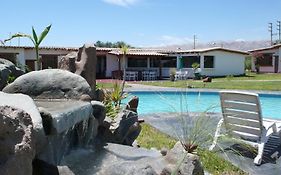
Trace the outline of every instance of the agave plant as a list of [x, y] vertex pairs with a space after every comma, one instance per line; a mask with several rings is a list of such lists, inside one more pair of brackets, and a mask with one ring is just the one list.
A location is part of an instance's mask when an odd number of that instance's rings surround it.
[[12, 40], [14, 38], [29, 38], [32, 42], [34, 45], [36, 53], [36, 57], [37, 65], [38, 69], [41, 69], [41, 61], [39, 55], [39, 46], [43, 40], [47, 35], [49, 32], [51, 28], [51, 25], [49, 25], [49, 27], [48, 25], [40, 35], [39, 38], [35, 30], [34, 31], [34, 27], [32, 27], [32, 35], [21, 33], [17, 33], [13, 35], [9, 38], [3, 41], [6, 42]]
[[118, 113], [121, 108], [120, 109], [121, 100], [125, 99], [127, 96], [127, 94], [122, 92], [120, 84], [117, 82], [115, 82], [112, 90], [105, 90], [105, 97], [103, 102], [105, 105], [106, 111], [106, 115], [114, 121]]

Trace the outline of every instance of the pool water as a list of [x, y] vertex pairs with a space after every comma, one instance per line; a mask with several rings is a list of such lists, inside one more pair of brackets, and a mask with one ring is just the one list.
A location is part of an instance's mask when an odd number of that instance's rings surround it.
[[[129, 97], [123, 102], [127, 102], [131, 97], [135, 95], [139, 97], [139, 102], [138, 113], [141, 114], [157, 113], [164, 112], [221, 112], [219, 97], [219, 94], [215, 92], [130, 92]], [[262, 109], [263, 117], [266, 118], [281, 119], [281, 95], [259, 94]]]

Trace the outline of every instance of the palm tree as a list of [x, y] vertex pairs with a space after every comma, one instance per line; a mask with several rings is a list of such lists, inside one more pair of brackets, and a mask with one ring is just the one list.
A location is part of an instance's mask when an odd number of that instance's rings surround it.
[[34, 29], [34, 27], [32, 27], [32, 35], [21, 33], [17, 33], [13, 35], [9, 38], [3, 41], [6, 42], [13, 39], [14, 38], [22, 38], [20, 37], [29, 38], [31, 40], [34, 45], [36, 53], [37, 68], [40, 69], [41, 69], [41, 61], [39, 55], [39, 46], [45, 37], [46, 37], [50, 30], [51, 26], [50, 24], [49, 27], [48, 25], [40, 35], [39, 38], [37, 35]]

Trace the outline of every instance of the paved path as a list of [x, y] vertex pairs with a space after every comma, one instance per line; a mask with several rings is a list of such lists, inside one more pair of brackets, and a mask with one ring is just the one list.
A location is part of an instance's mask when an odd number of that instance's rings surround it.
[[[217, 89], [199, 88], [182, 88], [170, 87], [166, 87], [147, 85], [135, 83], [127, 82], [128, 87], [125, 88], [125, 91], [154, 91], [158, 92], [165, 91], [182, 91], [187, 92], [185, 91], [194, 92], [199, 92], [197, 91], [204, 92], [218, 92], [224, 90], [232, 90], [230, 89]], [[281, 95], [281, 91], [274, 91], [256, 90], [237, 90], [240, 91], [251, 92], [261, 94], [272, 94]], [[234, 88], [233, 90], [235, 90]]]

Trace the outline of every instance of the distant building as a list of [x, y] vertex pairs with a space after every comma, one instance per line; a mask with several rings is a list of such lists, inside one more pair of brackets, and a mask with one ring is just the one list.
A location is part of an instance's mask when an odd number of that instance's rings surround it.
[[[97, 48], [97, 78], [111, 78], [116, 71], [122, 71], [125, 64], [126, 70], [139, 72], [146, 71], [155, 71], [158, 78], [169, 77], [171, 67], [172, 68], [180, 69], [190, 72], [190, 76], [193, 76], [192, 64], [196, 62], [200, 65], [200, 71], [202, 75], [211, 76], [241, 75], [245, 73], [244, 62], [248, 53], [246, 52], [218, 47], [203, 49], [181, 50], [151, 49], [129, 49], [125, 60], [123, 60], [123, 56], [119, 48]], [[35, 51], [33, 47], [0, 46], [0, 57], [8, 59], [21, 66], [27, 65], [31, 70], [35, 70]], [[41, 47], [39, 53], [42, 59], [42, 65], [43, 69], [52, 68], [57, 68], [59, 58], [73, 51], [78, 51], [78, 48], [58, 47]]]
[[272, 46], [252, 50], [248, 51], [253, 55], [252, 62], [252, 71], [256, 71], [256, 67], [258, 67], [260, 72], [275, 73], [280, 73], [281, 71], [281, 44], [277, 44]]

